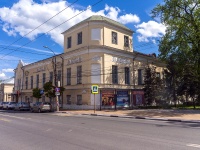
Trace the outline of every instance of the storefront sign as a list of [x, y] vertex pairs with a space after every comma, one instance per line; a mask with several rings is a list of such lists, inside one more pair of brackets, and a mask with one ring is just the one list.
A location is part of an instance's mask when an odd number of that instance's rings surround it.
[[131, 63], [129, 59], [127, 59], [116, 57], [112, 57], [112, 62], [120, 63], [125, 64], [130, 64]]
[[94, 61], [100, 61], [101, 59], [101, 57], [97, 55], [96, 55], [91, 59]]
[[128, 91], [117, 91], [117, 106], [125, 107], [129, 107], [130, 101], [128, 93]]
[[68, 60], [67, 65], [78, 63], [82, 62], [82, 58], [80, 57], [76, 57], [78, 58], [70, 59]]
[[114, 106], [114, 90], [102, 90], [102, 106]]
[[37, 68], [37, 72], [40, 72], [45, 71], [45, 66]]

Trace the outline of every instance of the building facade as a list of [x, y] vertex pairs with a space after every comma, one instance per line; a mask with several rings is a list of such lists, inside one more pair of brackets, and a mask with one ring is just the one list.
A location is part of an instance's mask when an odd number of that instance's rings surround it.
[[[16, 94], [15, 101], [23, 101], [34, 102], [37, 100], [32, 97], [32, 89], [37, 87], [42, 89], [45, 82], [52, 81], [54, 86], [55, 82], [60, 81], [61, 85], [65, 88], [64, 92], [59, 96], [60, 104], [63, 108], [72, 109], [92, 109], [94, 106], [94, 100], [97, 108], [102, 108], [102, 109], [118, 107], [131, 107], [136, 105], [140, 105], [144, 103], [143, 90], [142, 91], [144, 80], [144, 69], [146, 65], [152, 65], [156, 66], [156, 71], [162, 76], [165, 65], [157, 60], [156, 58], [151, 55], [147, 55], [133, 51], [133, 31], [129, 29], [125, 26], [117, 22], [102, 16], [92, 16], [87, 19], [79, 23], [62, 33], [64, 37], [64, 53], [50, 58], [26, 65], [20, 62], [15, 70], [15, 82], [14, 93]], [[99, 94], [91, 94], [91, 85], [98, 85], [99, 89]], [[40, 101], [55, 101], [49, 98], [48, 98], [43, 95]]]
[[13, 101], [13, 96], [12, 94], [14, 86], [14, 82], [13, 78], [6, 80], [1, 83], [0, 84], [0, 102], [9, 102]]

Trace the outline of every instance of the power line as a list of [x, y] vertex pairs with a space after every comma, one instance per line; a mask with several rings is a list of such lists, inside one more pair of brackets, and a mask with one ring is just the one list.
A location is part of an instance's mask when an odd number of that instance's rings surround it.
[[[31, 52], [20, 50], [17, 51], [19, 52], [28, 53], [37, 55], [41, 55], [52, 56], [51, 54], [42, 54]], [[8, 50], [16, 50], [13, 48], [5, 48]], [[0, 47], [4, 48], [6, 47], [1, 46]], [[5, 53], [0, 53], [0, 54], [4, 54]], [[0, 52], [1, 52], [1, 51], [0, 50]]]
[[[76, 17], [87, 10], [91, 8], [89, 6], [88, 8], [75, 15], [69, 19], [56, 26], [45, 33], [42, 34], [36, 38], [34, 40], [38, 39], [43, 36], [52, 31], [58, 27], [62, 25], [72, 19]], [[17, 49], [13, 50], [13, 51], [6, 54], [0, 58], [1, 59], [10, 54], [25, 46], [34, 41], [30, 41], [26, 43]], [[104, 0], [99, 0], [99, 1], [95, 3], [92, 5], [90, 6], [95, 6], [96, 5], [102, 1]]]
[[62, 12], [71, 6], [79, 1], [80, 0], [77, 0], [71, 4], [67, 7], [66, 7], [62, 10], [50, 18], [48, 19], [44, 22], [35, 28], [33, 29], [29, 32], [23, 36], [20, 37], [20, 38], [13, 42], [9, 45], [1, 50], [0, 52], [6, 49], [15, 43], [19, 41], [24, 38], [24, 37], [28, 35], [43, 25], [49, 21]]

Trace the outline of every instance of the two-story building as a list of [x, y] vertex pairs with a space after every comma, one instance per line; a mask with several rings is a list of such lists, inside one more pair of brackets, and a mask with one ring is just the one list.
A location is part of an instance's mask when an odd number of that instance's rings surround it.
[[14, 86], [14, 78], [10, 78], [10, 79], [5, 80], [0, 83], [0, 101], [3, 102], [9, 102], [13, 101], [12, 95], [13, 97], [12, 93]]
[[[56, 81], [60, 81], [65, 90], [59, 98], [63, 108], [74, 109], [92, 109], [94, 105], [94, 98], [95, 100], [95, 106], [103, 108], [120, 107], [127, 107], [135, 105], [140, 105], [144, 103], [143, 90], [142, 91], [143, 85], [144, 69], [146, 65], [156, 65], [156, 70], [162, 76], [164, 64], [151, 55], [142, 54], [133, 50], [133, 42], [132, 38], [134, 32], [122, 24], [102, 16], [92, 16], [73, 26], [61, 34], [64, 36], [64, 53], [50, 58], [26, 65], [20, 62], [15, 70], [15, 93], [19, 93], [16, 96], [23, 101], [36, 101], [36, 99], [32, 97], [32, 89], [37, 87], [42, 89], [45, 82], [52, 81], [54, 85]], [[91, 85], [98, 85], [99, 89], [99, 93], [95, 95], [91, 93]], [[53, 101], [43, 95], [41, 101]], [[56, 63], [56, 68], [54, 67]]]

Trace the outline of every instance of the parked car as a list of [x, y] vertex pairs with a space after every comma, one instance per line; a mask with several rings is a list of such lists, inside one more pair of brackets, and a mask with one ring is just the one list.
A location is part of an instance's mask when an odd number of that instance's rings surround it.
[[4, 108], [3, 107], [3, 102], [0, 102], [0, 109]]
[[29, 103], [25, 102], [20, 102], [16, 104], [14, 110], [29, 110], [30, 108], [30, 107]]
[[7, 106], [7, 109], [14, 109], [17, 103], [15, 102], [9, 102]]
[[8, 103], [10, 102], [3, 102], [3, 107], [1, 108], [6, 109], [7, 109]]
[[34, 112], [40, 112], [38, 113], [48, 111], [50, 112], [52, 109], [52, 107], [50, 103], [46, 102], [37, 102], [34, 104], [33, 105], [31, 108], [31, 111]]

